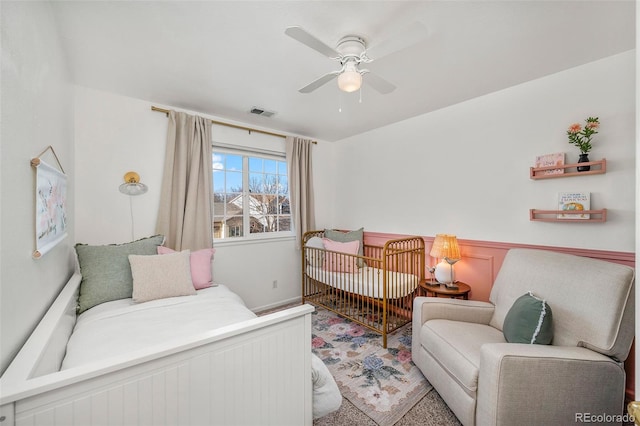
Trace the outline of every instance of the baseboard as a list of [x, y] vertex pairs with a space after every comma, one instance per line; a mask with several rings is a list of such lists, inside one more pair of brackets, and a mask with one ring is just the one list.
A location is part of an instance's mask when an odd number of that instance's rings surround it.
[[257, 314], [261, 314], [265, 311], [272, 310], [276, 310], [285, 306], [290, 305], [296, 304], [301, 304], [301, 297], [297, 296], [292, 298], [276, 302], [271, 304], [250, 308], [253, 312]]

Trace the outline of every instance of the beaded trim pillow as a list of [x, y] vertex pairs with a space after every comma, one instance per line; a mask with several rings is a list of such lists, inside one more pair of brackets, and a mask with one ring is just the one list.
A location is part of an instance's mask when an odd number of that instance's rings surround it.
[[550, 307], [545, 300], [539, 298], [528, 292], [516, 300], [506, 315], [503, 326], [503, 333], [506, 340], [510, 343], [545, 344], [551, 344], [553, 337], [552, 312]]

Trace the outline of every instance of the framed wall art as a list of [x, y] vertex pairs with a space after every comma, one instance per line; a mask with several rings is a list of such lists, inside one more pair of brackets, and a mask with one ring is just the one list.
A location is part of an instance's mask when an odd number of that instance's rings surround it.
[[[31, 159], [31, 165], [35, 170], [35, 249], [32, 255], [34, 259], [38, 259], [49, 251], [64, 239], [67, 235], [67, 178], [54, 150], [50, 146], [37, 157]], [[44, 162], [40, 157], [48, 150], [52, 152], [58, 164], [59, 169]]]

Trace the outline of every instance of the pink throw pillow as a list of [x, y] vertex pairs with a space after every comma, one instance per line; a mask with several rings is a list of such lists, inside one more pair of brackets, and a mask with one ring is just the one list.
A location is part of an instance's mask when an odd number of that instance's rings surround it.
[[340, 242], [334, 241], [326, 238], [322, 238], [324, 249], [340, 253], [325, 253], [323, 267], [326, 271], [338, 272], [355, 273], [357, 270], [357, 257], [360, 241]]
[[[212, 285], [211, 261], [215, 252], [215, 248], [208, 248], [195, 251], [191, 251], [190, 258], [190, 262], [191, 278], [195, 289], [197, 290], [213, 286]], [[157, 251], [159, 255], [166, 254], [175, 253], [175, 250], [162, 246], [158, 246]]]

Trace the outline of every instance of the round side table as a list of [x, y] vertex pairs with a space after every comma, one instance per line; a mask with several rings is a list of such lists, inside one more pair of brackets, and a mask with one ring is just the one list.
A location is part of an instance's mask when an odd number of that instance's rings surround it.
[[458, 287], [457, 289], [447, 288], [444, 284], [434, 283], [430, 280], [422, 280], [420, 283], [420, 290], [427, 296], [431, 295], [435, 297], [440, 297], [461, 298], [468, 301], [468, 296], [471, 288], [468, 284], [459, 281], [454, 284]]

